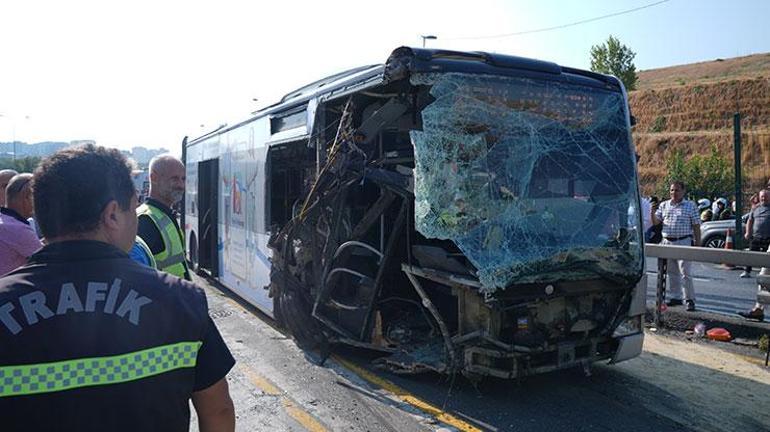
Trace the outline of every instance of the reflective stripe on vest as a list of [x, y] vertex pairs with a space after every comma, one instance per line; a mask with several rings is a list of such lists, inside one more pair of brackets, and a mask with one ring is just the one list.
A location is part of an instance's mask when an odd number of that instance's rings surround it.
[[161, 210], [154, 206], [144, 203], [137, 210], [137, 215], [146, 215], [151, 219], [158, 229], [163, 241], [165, 248], [160, 252], [153, 255], [156, 262], [156, 268], [182, 278], [184, 278], [187, 270], [184, 253], [184, 246], [182, 242], [183, 235], [177, 228], [171, 218]]
[[81, 387], [116, 384], [145, 378], [183, 368], [191, 368], [196, 366], [198, 352], [203, 342], [182, 342], [114, 356], [85, 358], [47, 363], [0, 367], [0, 397], [16, 396], [63, 391]]

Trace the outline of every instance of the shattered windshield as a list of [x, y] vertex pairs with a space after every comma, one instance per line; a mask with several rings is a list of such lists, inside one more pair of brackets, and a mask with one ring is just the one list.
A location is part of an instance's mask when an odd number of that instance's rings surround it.
[[484, 291], [493, 291], [515, 283], [524, 283], [603, 278], [632, 283], [640, 277], [643, 259], [635, 161], [625, 114], [623, 94], [580, 85], [534, 79], [453, 73], [416, 75], [411, 78], [414, 85], [431, 85], [430, 94], [435, 100], [422, 110], [423, 131], [411, 131], [415, 157], [415, 227], [426, 237], [453, 241], [476, 268]]

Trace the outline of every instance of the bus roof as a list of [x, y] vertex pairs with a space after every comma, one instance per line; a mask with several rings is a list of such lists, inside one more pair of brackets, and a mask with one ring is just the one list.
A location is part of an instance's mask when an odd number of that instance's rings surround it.
[[283, 103], [291, 99], [297, 98], [307, 94], [313, 93], [322, 87], [355, 75], [358, 73], [372, 69], [382, 68], [381, 63], [376, 65], [361, 66], [349, 70], [332, 75], [307, 85], [288, 93], [281, 99], [279, 103]]
[[622, 85], [617, 78], [593, 72], [561, 66], [555, 63], [515, 56], [482, 52], [469, 52], [435, 49], [400, 47], [393, 51], [385, 64], [362, 66], [334, 74], [294, 90], [284, 95], [277, 103], [253, 112], [249, 118], [231, 126], [223, 125], [190, 141], [189, 145], [193, 145], [211, 136], [229, 131], [271, 113], [294, 107], [318, 95], [329, 94], [341, 89], [358, 89], [405, 78], [411, 73], [448, 72], [481, 73], [530, 77], [545, 77], [573, 83], [621, 91]]

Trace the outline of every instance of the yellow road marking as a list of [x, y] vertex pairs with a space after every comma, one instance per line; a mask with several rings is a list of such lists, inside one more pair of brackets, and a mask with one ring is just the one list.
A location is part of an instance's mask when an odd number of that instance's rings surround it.
[[270, 395], [278, 396], [282, 394], [282, 392], [268, 380], [257, 373], [247, 366], [241, 364], [241, 369], [248, 379], [257, 387], [264, 393]]
[[294, 405], [292, 401], [286, 398], [283, 398], [283, 405], [288, 414], [303, 426], [307, 430], [311, 432], [325, 432], [328, 430], [322, 425], [311, 415], [302, 409]]
[[[377, 376], [358, 366], [333, 354], [335, 360], [367, 381], [393, 394], [404, 402], [433, 416], [438, 420], [465, 432], [482, 432], [482, 430], [410, 394], [405, 390], [386, 380]], [[288, 397], [282, 397], [283, 405], [289, 415], [302, 425], [306, 429], [311, 432], [323, 432], [328, 431], [314, 417], [294, 404]], [[268, 380], [246, 366], [241, 364], [241, 369], [250, 381], [266, 394], [280, 396], [283, 392], [275, 386]], [[243, 306], [228, 296], [227, 301], [238, 308], [244, 310]]]
[[434, 416], [437, 420], [454, 427], [464, 432], [482, 432], [482, 430], [450, 414], [435, 406], [416, 397], [389, 381], [380, 377], [353, 363], [333, 354], [333, 359], [355, 373], [370, 383], [382, 388], [391, 393], [404, 402], [429, 414]]
[[276, 396], [281, 396], [281, 401], [284, 408], [288, 415], [296, 421], [309, 432], [327, 432], [326, 428], [310, 414], [301, 408], [293, 401], [288, 397], [277, 387], [266, 378], [262, 376], [252, 369], [245, 365], [241, 365], [240, 367], [246, 377], [258, 388], [265, 394]]

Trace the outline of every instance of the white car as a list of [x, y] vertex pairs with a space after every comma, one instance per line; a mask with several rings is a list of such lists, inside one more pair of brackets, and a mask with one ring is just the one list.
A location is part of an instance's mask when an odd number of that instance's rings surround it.
[[[701, 224], [701, 232], [702, 246], [713, 248], [724, 248], [728, 229], [731, 229], [735, 235], [735, 219], [730, 219], [728, 220], [705, 222]], [[744, 215], [743, 219], [742, 230], [744, 228], [749, 215]], [[732, 240], [735, 241], [735, 236]]]

